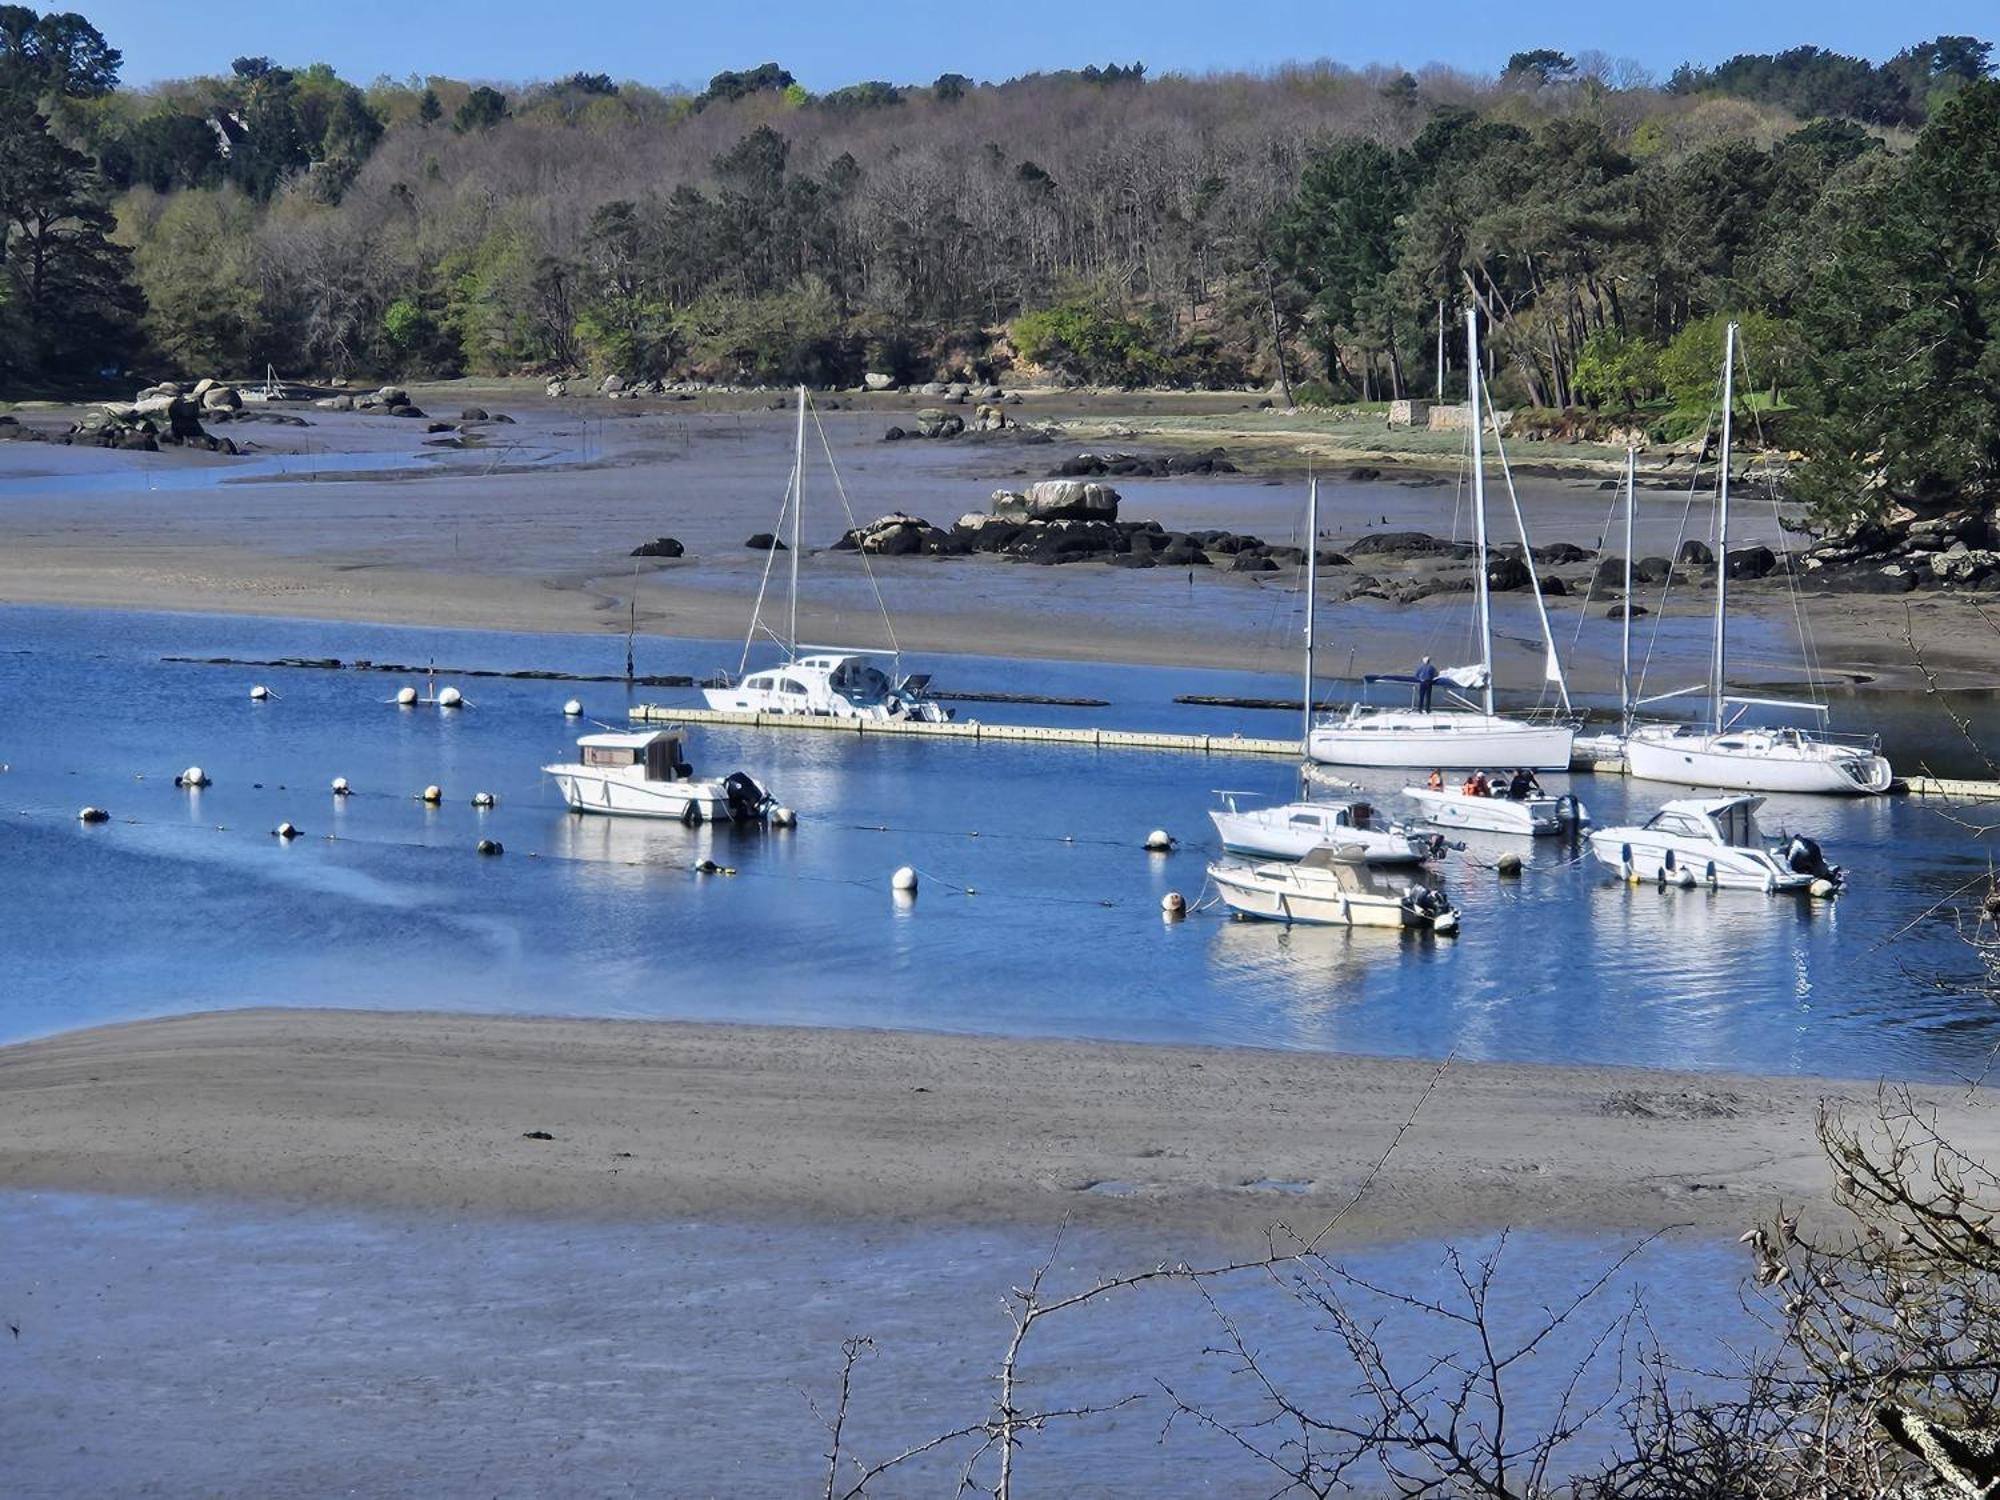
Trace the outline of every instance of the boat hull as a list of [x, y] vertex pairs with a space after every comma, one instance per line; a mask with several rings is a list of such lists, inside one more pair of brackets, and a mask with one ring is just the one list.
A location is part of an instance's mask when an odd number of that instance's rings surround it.
[[1210, 816], [1226, 853], [1252, 859], [1298, 861], [1319, 847], [1357, 848], [1364, 863], [1373, 866], [1406, 866], [1419, 864], [1429, 856], [1428, 840], [1385, 830], [1344, 827], [1292, 827], [1273, 818], [1260, 818], [1255, 812], [1212, 811]]
[[1765, 737], [1734, 732], [1721, 735], [1638, 731], [1625, 745], [1628, 774], [1640, 779], [1742, 791], [1865, 796], [1887, 792], [1894, 777], [1887, 759], [1855, 747], [1830, 744], [1801, 735], [1795, 745], [1769, 745]]
[[1471, 797], [1452, 790], [1438, 791], [1420, 787], [1405, 787], [1402, 794], [1418, 804], [1422, 818], [1436, 826], [1534, 837], [1559, 834], [1578, 825], [1585, 815], [1580, 803], [1572, 796], [1530, 798], [1517, 801], [1503, 797]]
[[1394, 710], [1314, 726], [1307, 738], [1309, 759], [1322, 764], [1410, 769], [1460, 770], [1525, 767], [1539, 771], [1568, 771], [1575, 731], [1567, 724], [1543, 724], [1466, 711], [1419, 712]]
[[1448, 934], [1456, 930], [1457, 914], [1448, 907], [1436, 917], [1416, 912], [1394, 894], [1347, 890], [1332, 882], [1316, 883], [1299, 879], [1297, 867], [1285, 865], [1243, 866], [1218, 864], [1209, 866], [1207, 872], [1222, 899], [1236, 914], [1255, 919], [1290, 924], [1430, 930]]
[[1752, 851], [1691, 847], [1660, 840], [1637, 828], [1610, 828], [1591, 833], [1589, 841], [1593, 857], [1628, 881], [1775, 893], [1807, 891], [1815, 877], [1766, 865]]
[[730, 802], [720, 783], [709, 781], [647, 781], [600, 772], [580, 765], [544, 766], [573, 812], [657, 819], [690, 823], [734, 821]]

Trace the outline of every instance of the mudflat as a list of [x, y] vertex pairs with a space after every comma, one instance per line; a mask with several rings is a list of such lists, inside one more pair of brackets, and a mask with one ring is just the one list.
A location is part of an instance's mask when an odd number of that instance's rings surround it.
[[[1343, 1240], [1392, 1240], [1510, 1225], [1637, 1232], [1684, 1224], [1711, 1231], [1739, 1230], [1783, 1201], [1824, 1205], [1831, 1180], [1814, 1134], [1822, 1104], [1864, 1116], [1876, 1099], [1870, 1083], [1475, 1063], [1307, 1054], [768, 1027], [257, 1008], [91, 1029], [0, 1049], [0, 1186], [180, 1198], [269, 1199], [475, 1213], [879, 1224], [1079, 1224], [1153, 1231], [1166, 1245], [1257, 1242], [1275, 1221], [1314, 1231], [1400, 1142], [1340, 1231]], [[1977, 1156], [2000, 1151], [2000, 1124], [1985, 1090], [1922, 1089], [1943, 1133]]]

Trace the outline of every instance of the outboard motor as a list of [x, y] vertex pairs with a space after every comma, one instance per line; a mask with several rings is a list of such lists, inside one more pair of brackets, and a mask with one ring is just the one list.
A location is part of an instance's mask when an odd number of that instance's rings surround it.
[[1820, 845], [1812, 838], [1802, 835], [1793, 835], [1786, 846], [1784, 856], [1787, 865], [1794, 873], [1830, 880], [1837, 884], [1841, 881], [1841, 869], [1826, 862]]
[[749, 774], [739, 771], [729, 774], [722, 783], [732, 819], [739, 822], [762, 820], [766, 815], [774, 800]]

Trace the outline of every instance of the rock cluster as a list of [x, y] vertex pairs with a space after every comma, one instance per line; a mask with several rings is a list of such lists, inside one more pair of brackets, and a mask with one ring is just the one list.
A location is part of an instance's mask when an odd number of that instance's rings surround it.
[[208, 434], [202, 421], [232, 421], [243, 405], [237, 389], [210, 378], [187, 385], [166, 381], [139, 391], [132, 402], [110, 402], [86, 411], [59, 441], [138, 451], [156, 451], [165, 444], [233, 454], [239, 450], [233, 440]]
[[1061, 462], [1054, 472], [1059, 477], [1159, 477], [1173, 475], [1200, 475], [1237, 473], [1237, 467], [1227, 459], [1224, 449], [1217, 447], [1198, 453], [1155, 455], [1138, 455], [1119, 452], [1078, 454]]
[[1905, 505], [1897, 505], [1880, 518], [1843, 527], [1807, 550], [1799, 560], [1799, 577], [1810, 586], [1832, 591], [1900, 594], [1923, 588], [1991, 588], [2000, 584], [2000, 510], [1990, 513], [1955, 505]]

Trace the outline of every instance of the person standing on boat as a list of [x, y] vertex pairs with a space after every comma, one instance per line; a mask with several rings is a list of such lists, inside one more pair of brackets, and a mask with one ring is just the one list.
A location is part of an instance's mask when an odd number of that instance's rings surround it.
[[1430, 656], [1425, 655], [1413, 676], [1417, 691], [1417, 711], [1427, 713], [1431, 711], [1433, 687], [1440, 675]]
[[1434, 768], [1427, 779], [1427, 788], [1432, 791], [1442, 791], [1445, 784], [1441, 768]]

